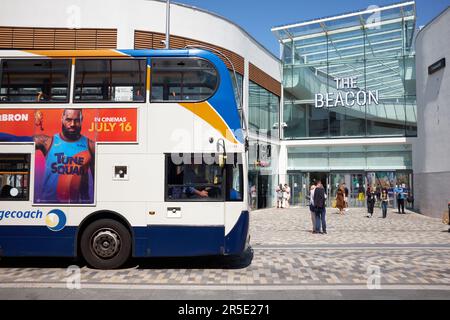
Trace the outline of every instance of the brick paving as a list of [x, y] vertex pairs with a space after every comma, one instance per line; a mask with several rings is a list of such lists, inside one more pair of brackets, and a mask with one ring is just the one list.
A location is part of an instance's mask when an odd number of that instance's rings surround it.
[[328, 235], [311, 234], [312, 224], [308, 208], [292, 208], [290, 209], [271, 209], [251, 212], [251, 226], [252, 244], [256, 246], [276, 245], [329, 244], [344, 245], [353, 244], [359, 244], [378, 245], [382, 244], [401, 245], [412, 245], [416, 244], [427, 245], [450, 245], [450, 236], [448, 232], [448, 226], [443, 225], [440, 219], [426, 217], [407, 211], [406, 215], [398, 214], [390, 208], [386, 219], [382, 219], [381, 209], [375, 209], [373, 218], [366, 218], [367, 212], [364, 208], [352, 208], [344, 216], [336, 214], [337, 209], [328, 208], [326, 216]]
[[[447, 228], [437, 219], [428, 218], [412, 213], [405, 215], [390, 213], [387, 219], [371, 218], [366, 218], [363, 209], [354, 209], [344, 216], [328, 213], [328, 235], [311, 234], [310, 217], [306, 208], [293, 208], [280, 210], [274, 209], [251, 212], [251, 228], [253, 253], [247, 255], [243, 258], [223, 258], [146, 259], [134, 261], [138, 266], [121, 270], [107, 271], [93, 270], [86, 267], [81, 268], [82, 284], [162, 285], [268, 286], [274, 285], [285, 286], [309, 286], [366, 285], [369, 277], [368, 269], [374, 266], [380, 269], [381, 285], [450, 286], [450, 235]], [[65, 266], [57, 265], [14, 265], [14, 262], [0, 263], [0, 284], [17, 284], [21, 285], [44, 284], [65, 284], [67, 275]]]

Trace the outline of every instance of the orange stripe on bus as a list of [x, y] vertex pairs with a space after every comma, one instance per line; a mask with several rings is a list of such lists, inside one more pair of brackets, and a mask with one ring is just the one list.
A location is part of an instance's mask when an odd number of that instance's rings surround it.
[[147, 81], [146, 88], [147, 86], [147, 91], [150, 91], [151, 83], [150, 84], [151, 76], [151, 70], [150, 66], [147, 66]]
[[49, 57], [53, 58], [60, 57], [128, 57], [128, 55], [112, 50], [107, 49], [103, 50], [98, 50], [23, 50], [26, 52], [37, 55]]
[[222, 136], [234, 144], [238, 144], [238, 141], [234, 137], [233, 133], [229, 129], [225, 122], [209, 104], [208, 102], [202, 102], [200, 103], [180, 103], [181, 106], [187, 109], [208, 123], [214, 128], [222, 134]]

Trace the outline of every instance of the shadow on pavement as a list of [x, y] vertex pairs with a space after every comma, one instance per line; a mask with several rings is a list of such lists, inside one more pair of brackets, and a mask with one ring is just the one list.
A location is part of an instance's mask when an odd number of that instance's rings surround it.
[[[130, 259], [121, 269], [128, 269], [132, 268], [137, 269], [240, 269], [247, 268], [251, 263], [253, 259], [253, 250], [249, 249], [241, 255], [237, 256], [217, 256], [199, 257], [167, 258], [140, 258]], [[0, 270], [3, 268], [28, 268], [65, 269], [70, 266], [75, 265], [81, 268], [87, 265], [82, 259], [66, 258], [44, 258], [38, 257], [28, 258], [0, 258]]]
[[138, 264], [137, 269], [243, 269], [249, 267], [254, 257], [253, 250], [249, 249], [241, 255], [237, 256], [219, 256], [197, 257], [169, 258], [149, 258], [135, 259], [127, 266], [131, 267], [131, 264]]
[[68, 268], [69, 266], [76, 265], [80, 267], [84, 267], [86, 265], [83, 261], [72, 258], [57, 258], [28, 257], [24, 258], [0, 258], [0, 270], [3, 268], [55, 268], [59, 269], [64, 268]]

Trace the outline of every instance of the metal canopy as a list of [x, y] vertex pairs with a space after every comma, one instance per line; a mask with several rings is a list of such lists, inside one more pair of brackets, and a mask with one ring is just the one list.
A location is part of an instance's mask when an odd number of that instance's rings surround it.
[[404, 83], [408, 75], [408, 66], [405, 66], [405, 57], [412, 55], [416, 16], [415, 15], [415, 1], [410, 1], [382, 7], [370, 7], [366, 10], [325, 18], [272, 28], [274, 34], [284, 46], [284, 65], [308, 66], [330, 79], [350, 77], [359, 77], [358, 86], [366, 90], [379, 90], [381, 95], [394, 97], [405, 94]]

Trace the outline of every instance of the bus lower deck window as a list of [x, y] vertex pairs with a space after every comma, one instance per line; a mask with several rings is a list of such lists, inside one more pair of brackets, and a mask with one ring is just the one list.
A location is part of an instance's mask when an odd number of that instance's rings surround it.
[[216, 156], [210, 161], [205, 161], [202, 155], [194, 155], [184, 156], [180, 158], [178, 154], [167, 155], [167, 178], [168, 182], [167, 199], [170, 201], [223, 201], [224, 196], [223, 192], [224, 172], [223, 168], [219, 166], [218, 161], [214, 161]]
[[0, 154], [0, 201], [26, 201], [29, 199], [30, 167], [30, 154]]
[[220, 155], [216, 154], [166, 154], [166, 172], [167, 180], [166, 201], [176, 202], [191, 201], [243, 201], [243, 177], [242, 156], [235, 154], [229, 154], [226, 159], [226, 163], [221, 164]]

